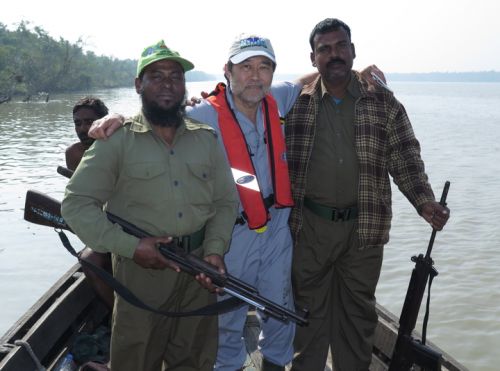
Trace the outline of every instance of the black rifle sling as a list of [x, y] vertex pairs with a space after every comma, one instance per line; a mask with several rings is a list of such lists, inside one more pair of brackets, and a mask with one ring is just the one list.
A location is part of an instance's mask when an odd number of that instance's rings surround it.
[[205, 316], [210, 315], [217, 315], [231, 311], [245, 303], [239, 299], [234, 297], [190, 311], [182, 312], [175, 312], [163, 311], [152, 307], [146, 304], [131, 292], [128, 288], [123, 285], [110, 274], [106, 271], [92, 263], [86, 260], [81, 258], [72, 246], [69, 240], [63, 231], [56, 229], [62, 243], [69, 253], [76, 257], [80, 263], [82, 265], [90, 269], [95, 273], [120, 296], [129, 303], [137, 307], [151, 312], [169, 317]]
[[429, 317], [430, 305], [430, 301], [431, 287], [433, 279], [435, 275], [431, 273], [429, 278], [428, 287], [428, 292], [426, 304], [426, 310], [423, 321], [422, 330], [422, 339], [421, 341], [424, 346], [426, 343], [426, 338], [427, 326]]

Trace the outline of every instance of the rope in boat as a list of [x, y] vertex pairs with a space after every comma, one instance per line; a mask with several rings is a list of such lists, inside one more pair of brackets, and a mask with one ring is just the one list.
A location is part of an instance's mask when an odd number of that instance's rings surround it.
[[36, 367], [36, 371], [46, 371], [46, 368], [42, 365], [40, 361], [32, 349], [29, 343], [23, 340], [17, 339], [19, 340], [15, 340], [13, 344], [8, 343], [2, 344], [3, 347], [12, 349], [13, 348], [17, 346], [25, 349], [34, 363]]

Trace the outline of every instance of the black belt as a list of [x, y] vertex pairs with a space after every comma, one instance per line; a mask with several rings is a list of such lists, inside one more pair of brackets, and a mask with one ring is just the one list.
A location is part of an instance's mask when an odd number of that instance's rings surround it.
[[320, 217], [336, 222], [339, 221], [345, 221], [354, 219], [358, 217], [358, 208], [355, 206], [347, 208], [342, 209], [324, 206], [320, 204], [316, 203], [312, 201], [308, 198], [304, 198], [304, 206]]
[[204, 240], [205, 232], [205, 226], [203, 228], [196, 232], [192, 234], [178, 237], [173, 237], [173, 242], [174, 242], [188, 253], [195, 250], [201, 246]]
[[[272, 194], [267, 197], [263, 199], [264, 205], [264, 206], [268, 211], [275, 203], [275, 201], [274, 194]], [[245, 212], [243, 211], [240, 216], [238, 216], [235, 222], [235, 224], [237, 224], [241, 225], [245, 224], [247, 217]]]

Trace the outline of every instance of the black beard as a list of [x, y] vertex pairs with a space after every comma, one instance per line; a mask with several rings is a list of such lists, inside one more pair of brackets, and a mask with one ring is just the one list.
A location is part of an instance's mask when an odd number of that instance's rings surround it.
[[161, 127], [173, 127], [178, 128], [182, 123], [183, 119], [185, 115], [185, 107], [182, 100], [175, 104], [173, 107], [166, 109], [159, 106], [154, 102], [150, 101], [141, 93], [142, 109], [143, 113], [149, 122], [153, 125]]

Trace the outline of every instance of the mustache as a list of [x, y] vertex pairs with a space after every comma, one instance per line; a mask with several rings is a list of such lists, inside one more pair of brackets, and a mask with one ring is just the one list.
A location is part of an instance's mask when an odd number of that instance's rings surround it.
[[264, 89], [264, 85], [262, 84], [248, 84], [244, 87], [247, 88], [255, 88]]
[[331, 67], [338, 64], [346, 65], [346, 61], [340, 58], [333, 58], [327, 63], [327, 67]]
[[95, 140], [87, 135], [78, 135], [78, 137], [81, 143], [85, 145], [89, 145], [90, 146], [94, 141]]
[[87, 133], [78, 133], [77, 135], [80, 140], [83, 141], [87, 140], [91, 139], [93, 139], [89, 137]]

